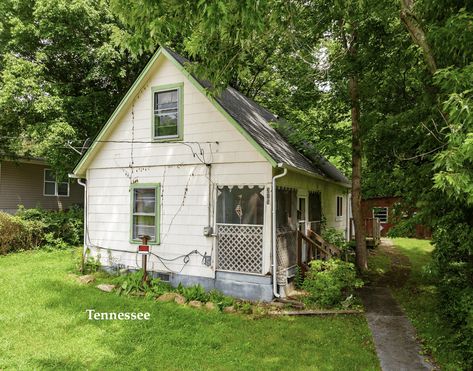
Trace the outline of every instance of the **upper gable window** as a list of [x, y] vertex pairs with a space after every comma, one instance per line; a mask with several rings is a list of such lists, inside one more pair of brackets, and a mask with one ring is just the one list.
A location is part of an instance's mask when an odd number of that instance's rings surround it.
[[153, 138], [158, 140], [175, 139], [182, 139], [182, 84], [172, 86], [153, 88]]

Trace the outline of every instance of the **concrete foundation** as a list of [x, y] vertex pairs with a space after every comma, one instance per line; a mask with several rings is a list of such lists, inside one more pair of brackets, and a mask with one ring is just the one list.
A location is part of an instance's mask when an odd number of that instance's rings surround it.
[[[215, 289], [226, 295], [241, 299], [253, 301], [269, 301], [273, 300], [272, 283], [272, 277], [230, 272], [216, 272], [216, 279], [197, 276], [193, 276], [166, 272], [169, 276], [169, 282], [174, 288], [180, 284], [186, 287], [199, 284], [208, 291]], [[147, 272], [151, 277], [158, 277], [158, 272]], [[117, 271], [112, 267], [103, 267], [108, 271]]]

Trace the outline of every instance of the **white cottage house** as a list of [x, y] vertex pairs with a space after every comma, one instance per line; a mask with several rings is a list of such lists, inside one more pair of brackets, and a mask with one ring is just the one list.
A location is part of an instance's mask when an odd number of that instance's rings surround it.
[[148, 261], [148, 270], [174, 284], [190, 285], [199, 283], [208, 289], [215, 288], [229, 295], [252, 300], [270, 300], [284, 294], [293, 276], [296, 262], [308, 257], [297, 257], [296, 230], [317, 229], [323, 217], [328, 226], [334, 227], [347, 234], [349, 186], [347, 179], [332, 165], [319, 156], [309, 159], [294, 149], [270, 124], [279, 118], [232, 88], [228, 88], [216, 99], [206, 93], [206, 83], [198, 80], [185, 70], [186, 60], [167, 48], [160, 48], [151, 59], [71, 174], [85, 187], [85, 232], [84, 247], [100, 259], [104, 266], [137, 269], [141, 268], [141, 260], [136, 253], [142, 235], [150, 236], [151, 254]]

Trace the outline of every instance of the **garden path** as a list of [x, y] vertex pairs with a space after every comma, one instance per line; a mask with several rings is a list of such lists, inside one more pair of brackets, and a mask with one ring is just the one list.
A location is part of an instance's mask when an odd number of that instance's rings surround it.
[[391, 269], [371, 285], [366, 286], [360, 290], [360, 295], [365, 307], [365, 313], [369, 327], [372, 333], [377, 354], [383, 371], [420, 370], [431, 370], [436, 369], [420, 354], [421, 349], [416, 337], [416, 331], [392, 295], [388, 285], [400, 286], [404, 284], [408, 278], [410, 269], [407, 257], [395, 253], [392, 243], [389, 239], [382, 239], [380, 249], [391, 250]]

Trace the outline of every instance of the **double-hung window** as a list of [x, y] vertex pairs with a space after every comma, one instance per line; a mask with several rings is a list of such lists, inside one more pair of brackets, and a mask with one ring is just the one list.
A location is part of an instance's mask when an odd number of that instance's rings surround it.
[[183, 89], [182, 84], [178, 84], [165, 87], [156, 87], [152, 89], [153, 101], [153, 137], [155, 140], [178, 139], [182, 139], [182, 93]]
[[69, 197], [69, 182], [58, 182], [55, 175], [54, 171], [50, 169], [44, 169], [44, 196], [54, 196]]
[[140, 242], [143, 236], [149, 236], [149, 242], [155, 244], [159, 243], [159, 218], [160, 184], [145, 185], [135, 184], [131, 190], [132, 194], [131, 207], [131, 238], [132, 242]]

